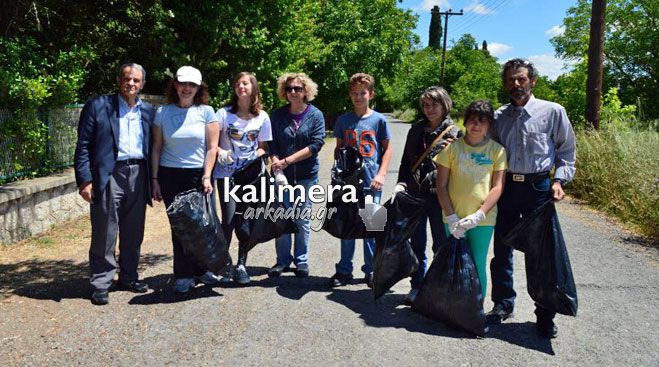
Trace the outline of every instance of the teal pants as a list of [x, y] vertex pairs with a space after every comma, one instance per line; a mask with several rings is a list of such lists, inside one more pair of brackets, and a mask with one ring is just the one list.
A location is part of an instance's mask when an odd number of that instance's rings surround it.
[[[489, 247], [494, 231], [494, 226], [478, 226], [465, 232], [465, 238], [470, 247], [473, 259], [478, 273], [484, 299], [486, 295], [487, 285], [486, 261]], [[447, 225], [445, 224], [446, 232], [450, 237], [450, 232]]]

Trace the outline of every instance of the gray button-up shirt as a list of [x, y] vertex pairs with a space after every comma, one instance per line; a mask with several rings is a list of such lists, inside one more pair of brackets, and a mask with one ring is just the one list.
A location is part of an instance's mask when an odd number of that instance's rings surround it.
[[491, 136], [505, 147], [509, 161], [508, 172], [526, 174], [548, 171], [555, 166], [554, 178], [569, 181], [574, 177], [576, 154], [575, 136], [564, 107], [556, 103], [537, 99], [532, 95], [526, 105], [518, 107], [511, 104], [507, 104], [499, 108], [495, 113], [495, 125]]

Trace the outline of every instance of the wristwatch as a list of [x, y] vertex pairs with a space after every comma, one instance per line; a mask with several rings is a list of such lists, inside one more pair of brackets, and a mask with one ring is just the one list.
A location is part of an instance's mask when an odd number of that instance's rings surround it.
[[553, 181], [554, 182], [559, 182], [563, 187], [566, 183], [566, 181], [562, 179], [558, 178], [554, 178]]

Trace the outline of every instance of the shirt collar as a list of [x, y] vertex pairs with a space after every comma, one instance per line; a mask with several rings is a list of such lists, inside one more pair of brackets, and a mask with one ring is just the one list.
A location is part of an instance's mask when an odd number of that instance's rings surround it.
[[534, 108], [537, 102], [537, 101], [533, 94], [532, 93], [529, 99], [525, 105], [523, 106], [518, 107], [510, 103], [508, 109], [508, 113], [510, 116], [514, 116], [515, 114], [521, 110], [525, 111], [528, 116], [532, 117], [533, 115]]
[[[123, 98], [120, 93], [118, 96], [119, 104], [120, 108], [130, 111], [130, 108], [124, 98]], [[142, 102], [139, 96], [137, 97], [136, 98], [136, 104], [135, 106], [136, 108], [141, 106]]]

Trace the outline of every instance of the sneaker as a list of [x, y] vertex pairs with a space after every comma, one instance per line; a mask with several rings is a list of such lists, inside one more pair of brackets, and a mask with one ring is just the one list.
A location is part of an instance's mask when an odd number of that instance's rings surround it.
[[308, 277], [309, 275], [309, 268], [308, 264], [304, 263], [299, 263], [301, 264], [297, 264], [295, 270], [294, 269], [295, 275], [296, 277], [301, 278]]
[[194, 286], [195, 282], [193, 278], [180, 278], [175, 280], [174, 291], [175, 293], [180, 294], [185, 294], [189, 292], [190, 288]]
[[214, 274], [210, 271], [205, 272], [202, 276], [196, 276], [195, 279], [200, 282], [206, 285], [216, 285], [220, 283], [221, 278]]
[[373, 278], [373, 274], [371, 273], [367, 273], [369, 274], [365, 274], [364, 280], [367, 286], [372, 289], [374, 287]]
[[556, 326], [552, 321], [548, 322], [542, 322], [538, 321], [537, 323], [536, 321], [536, 330], [540, 336], [544, 338], [551, 339], [556, 338], [558, 331], [558, 330]]
[[419, 289], [412, 288], [406, 297], [406, 301], [408, 304], [412, 304], [415, 300], [419, 292]]
[[514, 316], [512, 310], [507, 310], [502, 304], [496, 304], [491, 311], [486, 314], [486, 322], [491, 325], [492, 324], [498, 324]]
[[220, 283], [230, 283], [232, 279], [232, 266], [228, 266], [225, 271], [222, 275], [219, 280]]
[[241, 284], [247, 284], [251, 281], [246, 269], [244, 265], [239, 265], [234, 269], [233, 278], [233, 279], [236, 283]]
[[331, 287], [335, 287], [347, 285], [353, 279], [353, 275], [351, 274], [345, 274], [336, 272], [329, 280], [329, 286]]
[[279, 277], [284, 271], [286, 267], [284, 265], [278, 264], [273, 265], [268, 272], [268, 276], [271, 277]]

